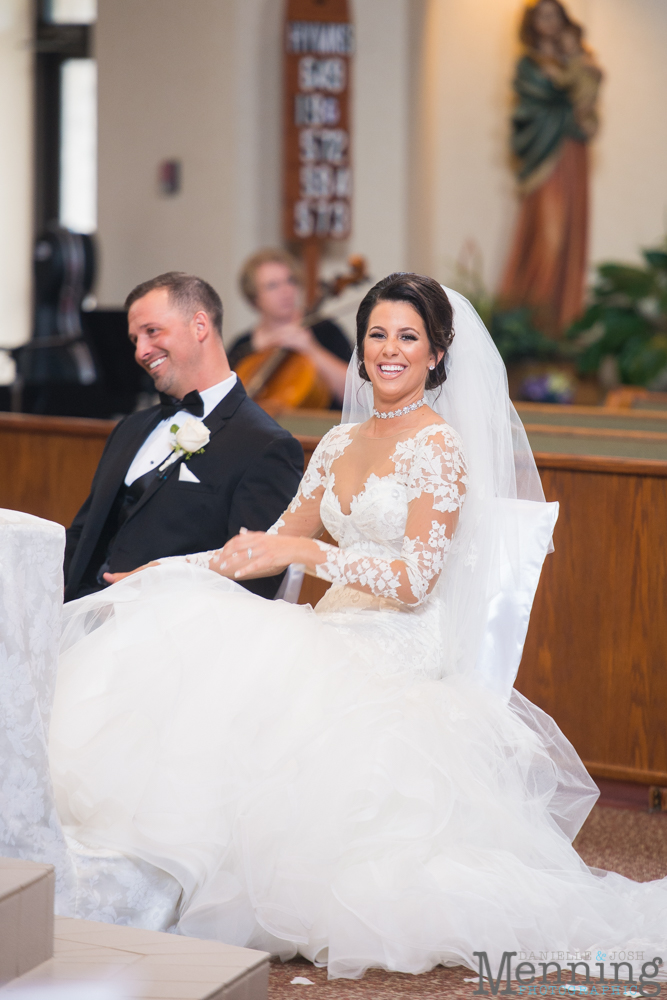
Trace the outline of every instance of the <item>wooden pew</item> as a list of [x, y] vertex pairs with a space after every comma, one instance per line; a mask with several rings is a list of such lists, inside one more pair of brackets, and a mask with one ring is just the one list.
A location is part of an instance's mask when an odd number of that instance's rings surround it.
[[555, 551], [546, 561], [535, 601], [517, 684], [518, 689], [552, 716], [580, 754], [592, 776], [661, 785], [667, 784], [667, 728], [663, 720], [667, 697], [667, 461], [539, 453], [536, 457], [547, 499], [560, 501], [560, 513], [554, 536]]
[[88, 494], [92, 478], [109, 435], [115, 425], [115, 421], [62, 417], [46, 417], [18, 414], [0, 413], [0, 507], [21, 510], [68, 526]]
[[[557, 407], [520, 404], [548, 499], [560, 501], [561, 511], [555, 534], [555, 552], [547, 559], [534, 607], [516, 687], [555, 718], [595, 776], [667, 785], [667, 739], [664, 715], [667, 692], [667, 414], [605, 412], [605, 408]], [[67, 524], [83, 501], [113, 422], [0, 414], [0, 506], [18, 509]], [[336, 414], [283, 414], [279, 420], [302, 440], [307, 461], [323, 432], [337, 420]], [[315, 604], [328, 585], [307, 576], [301, 601]], [[634, 421], [628, 427], [617, 422], [624, 418]]]
[[628, 409], [658, 409], [667, 410], [667, 392], [651, 391], [641, 387], [624, 385], [609, 391], [604, 402], [605, 407]]

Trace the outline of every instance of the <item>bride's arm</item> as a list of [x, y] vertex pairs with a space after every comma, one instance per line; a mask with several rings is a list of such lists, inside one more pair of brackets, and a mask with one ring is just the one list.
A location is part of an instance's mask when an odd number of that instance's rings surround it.
[[[223, 551], [225, 565], [223, 572], [237, 566], [234, 575], [237, 579], [274, 573], [291, 562], [302, 563], [308, 573], [336, 584], [347, 585], [377, 596], [388, 597], [407, 605], [421, 605], [433, 588], [444, 566], [464, 499], [467, 479], [464, 459], [451, 432], [444, 426], [421, 444], [416, 454], [408, 454], [402, 464], [407, 476], [409, 506], [405, 533], [400, 558], [391, 560], [375, 557], [360, 548], [339, 548], [311, 538], [291, 537], [288, 532], [301, 533], [308, 521], [307, 507], [303, 522], [281, 519], [277, 536], [272, 537], [258, 533], [248, 533], [231, 540]], [[253, 558], [247, 559], [249, 548]]]
[[314, 482], [309, 467], [296, 495], [288, 508], [274, 525], [265, 532], [251, 532], [244, 528], [221, 549], [183, 557], [172, 557], [208, 568], [219, 574], [236, 580], [257, 578], [276, 575], [293, 563], [302, 564], [310, 573], [315, 574], [315, 563], [320, 557], [320, 550], [313, 538], [322, 533], [323, 528], [320, 516], [320, 506], [323, 489], [322, 481]]
[[[325, 480], [327, 455], [331, 455], [327, 440], [332, 435], [327, 435], [316, 449], [311, 459], [294, 498], [287, 509], [267, 532], [250, 532], [243, 529], [220, 550], [208, 554], [208, 567], [221, 575], [237, 579], [251, 579], [275, 575], [293, 563], [300, 564], [314, 576], [316, 561], [320, 559], [320, 549], [313, 539], [323, 532], [320, 510]], [[194, 557], [184, 557], [189, 560]]]
[[104, 573], [107, 583], [114, 583], [145, 569], [167, 563], [183, 562], [209, 569], [231, 579], [248, 579], [276, 575], [292, 563], [310, 564], [314, 575], [314, 560], [320, 557], [320, 551], [311, 539], [321, 534], [323, 529], [320, 514], [320, 505], [324, 487], [327, 461], [338, 453], [334, 442], [339, 434], [330, 431], [322, 440], [314, 452], [294, 498], [285, 512], [267, 532], [250, 532], [244, 528], [222, 548], [180, 556], [166, 557], [125, 573]]
[[330, 546], [315, 541], [325, 557], [316, 567], [316, 576], [334, 583], [351, 586], [377, 596], [392, 598], [403, 604], [415, 606], [421, 604], [432, 590], [444, 566], [465, 497], [467, 481], [465, 462], [456, 440], [444, 424], [441, 429], [430, 436], [403, 466], [408, 474], [408, 514], [400, 558], [392, 560], [375, 557], [364, 551]]

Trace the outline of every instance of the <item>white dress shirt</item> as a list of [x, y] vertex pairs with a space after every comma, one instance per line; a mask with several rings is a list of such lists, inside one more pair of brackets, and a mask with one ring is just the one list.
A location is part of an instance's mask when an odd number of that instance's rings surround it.
[[228, 378], [219, 383], [200, 392], [204, 407], [202, 418], [196, 417], [187, 410], [181, 410], [160, 422], [146, 439], [135, 456], [129, 468], [124, 481], [127, 487], [137, 479], [154, 468], [159, 467], [171, 453], [171, 427], [176, 423], [180, 428], [187, 418], [203, 420], [214, 410], [235, 385], [237, 377], [233, 372]]

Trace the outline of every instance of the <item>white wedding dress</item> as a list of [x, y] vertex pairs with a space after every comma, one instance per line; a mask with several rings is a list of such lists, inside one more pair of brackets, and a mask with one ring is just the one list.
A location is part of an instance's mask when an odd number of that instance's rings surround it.
[[516, 693], [508, 699], [460, 668], [459, 635], [446, 627], [452, 585], [447, 568], [457, 564], [455, 521], [466, 505], [467, 477], [459, 437], [441, 422], [398, 440], [389, 460], [382, 458], [355, 497], [336, 472], [357, 445], [359, 425], [340, 425], [322, 439], [291, 508], [276, 527], [312, 535], [321, 523], [336, 541], [318, 574], [334, 583], [316, 609], [262, 600], [207, 568], [211, 554], [167, 561], [68, 607], [51, 731], [51, 765], [61, 819], [76, 841], [120, 851], [166, 871], [183, 886], [178, 931], [328, 964], [330, 976], [358, 977], [370, 966], [418, 973], [444, 962], [480, 968], [474, 952], [487, 951], [491, 969], [498, 970], [503, 953], [587, 953], [642, 950], [645, 960], [664, 953], [667, 936], [667, 881], [643, 885], [587, 868], [570, 844], [595, 799], [595, 789], [574, 751], [550, 719]]

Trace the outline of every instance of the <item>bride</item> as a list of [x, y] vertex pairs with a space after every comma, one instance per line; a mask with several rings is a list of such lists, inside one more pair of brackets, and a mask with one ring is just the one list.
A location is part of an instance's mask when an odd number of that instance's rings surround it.
[[[370, 290], [357, 312], [357, 351], [348, 376], [344, 422], [324, 436], [287, 511], [268, 533], [243, 532], [219, 551], [167, 559], [129, 575], [117, 574], [110, 589], [68, 604], [49, 748], [60, 817], [76, 841], [120, 851], [169, 873], [182, 886], [178, 932], [268, 950], [284, 959], [299, 953], [338, 976], [359, 977], [370, 966], [419, 974], [442, 962], [480, 968], [475, 953], [486, 951], [491, 970], [501, 968], [503, 953], [592, 953], [643, 948], [645, 960], [659, 954], [667, 938], [667, 881], [643, 884], [587, 868], [570, 844], [598, 794], [574, 751], [549, 718], [511, 689], [521, 653], [532, 595], [553, 528], [556, 507], [545, 503], [527, 440], [508, 397], [504, 367], [486, 331], [468, 301], [420, 275], [394, 273]], [[274, 574], [294, 562], [332, 585], [315, 609], [262, 600], [238, 585], [240, 579]], [[318, 540], [325, 528], [339, 545]]]

